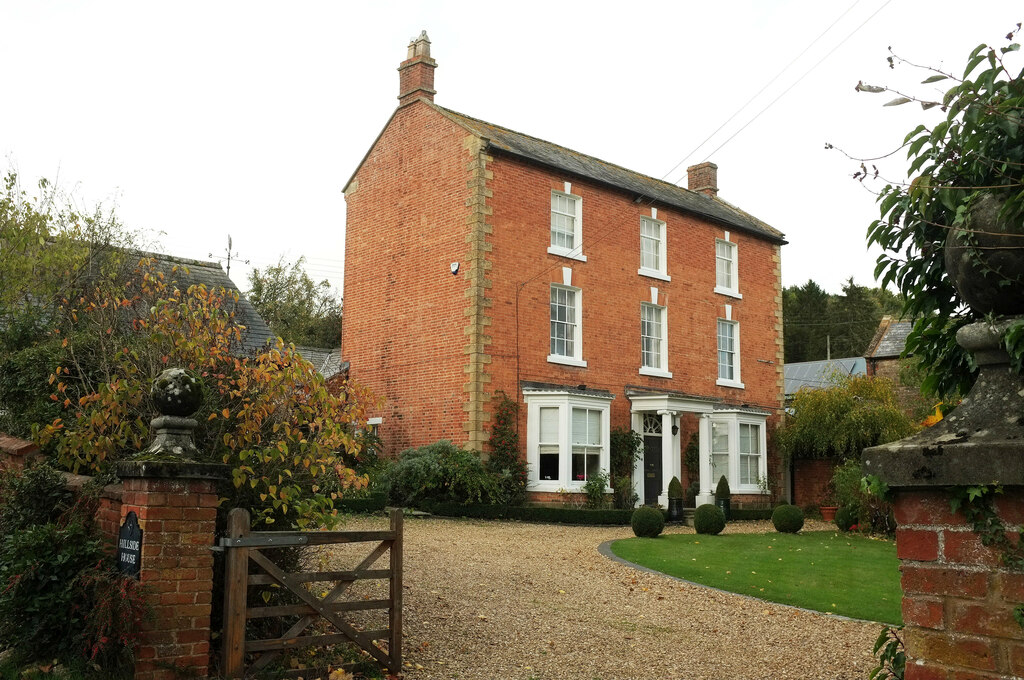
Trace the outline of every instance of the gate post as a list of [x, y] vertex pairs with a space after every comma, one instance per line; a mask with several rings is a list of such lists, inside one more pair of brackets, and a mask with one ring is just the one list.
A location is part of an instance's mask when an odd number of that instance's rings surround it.
[[1002, 348], [1002, 337], [1010, 320], [999, 322], [979, 322], [959, 329], [957, 343], [973, 353], [980, 369], [976, 383], [962, 403], [937, 424], [903, 440], [863, 451], [863, 472], [880, 476], [893, 493], [894, 513], [898, 523], [896, 547], [902, 573], [904, 636], [907, 657], [906, 680], [961, 678], [1009, 679], [1024, 676], [1024, 631], [1014, 618], [1015, 608], [1024, 603], [1024, 572], [1006, 552], [991, 545], [991, 532], [983, 538], [961, 511], [951, 512], [952, 487], [1002, 485], [1002, 494], [991, 492], [981, 501], [1003, 525], [1009, 545], [1015, 545], [1024, 520], [1024, 379], [1009, 368], [1009, 357]]
[[[231, 680], [243, 677], [244, 669], [244, 649], [245, 637], [249, 549], [244, 547], [229, 547], [225, 548], [225, 568], [222, 655], [222, 671], [224, 678]], [[250, 526], [250, 513], [242, 508], [234, 508], [228, 513], [227, 530], [227, 538], [243, 538], [249, 534]]]
[[390, 590], [391, 608], [389, 612], [389, 656], [391, 673], [401, 673], [402, 647], [403, 573], [403, 543], [404, 521], [403, 511], [399, 508], [393, 508], [390, 512], [390, 529], [396, 535], [390, 549]]
[[162, 415], [151, 421], [155, 440], [146, 450], [117, 465], [117, 473], [124, 481], [121, 509], [121, 521], [133, 510], [137, 515], [142, 533], [139, 577], [154, 615], [143, 623], [135, 664], [135, 680], [176, 680], [182, 673], [201, 678], [207, 676], [209, 663], [210, 618], [213, 588], [213, 554], [218, 497], [217, 486], [228, 474], [228, 466], [193, 462], [188, 455], [196, 453], [191, 434], [197, 423], [181, 414], [184, 407], [190, 415], [198, 404], [198, 395], [188, 393], [192, 380], [182, 369], [170, 369], [157, 378], [152, 389], [155, 404]]

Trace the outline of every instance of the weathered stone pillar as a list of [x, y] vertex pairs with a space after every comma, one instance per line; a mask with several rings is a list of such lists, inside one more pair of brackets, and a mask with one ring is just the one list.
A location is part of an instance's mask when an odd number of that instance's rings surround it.
[[215, 542], [215, 522], [217, 510], [216, 484], [227, 476], [228, 466], [197, 463], [191, 458], [197, 452], [191, 434], [197, 423], [188, 417], [202, 401], [199, 382], [180, 369], [168, 369], [154, 383], [152, 395], [162, 415], [152, 421], [154, 440], [152, 445], [133, 459], [118, 464], [117, 472], [123, 481], [121, 521], [131, 512], [135, 512], [142, 532], [140, 579], [148, 594], [154, 615], [144, 623], [135, 666], [135, 680], [175, 680], [180, 677], [207, 677], [210, 657], [210, 617], [213, 592], [213, 559], [211, 548]]
[[864, 473], [878, 475], [892, 489], [897, 523], [897, 553], [901, 563], [907, 664], [906, 680], [1006, 679], [1024, 676], [1024, 632], [1013, 616], [1015, 606], [1024, 604], [1024, 573], [1007, 566], [1003, 551], [985, 545], [961, 512], [950, 510], [955, 487], [1001, 484], [1005, 492], [996, 496], [993, 509], [1015, 543], [1024, 522], [1024, 380], [1010, 369], [1008, 357], [1001, 347], [1001, 337], [1008, 321], [991, 324], [983, 322], [964, 327], [957, 335], [959, 344], [973, 353], [980, 366], [978, 381], [963, 403], [938, 424], [899, 442], [864, 450]]

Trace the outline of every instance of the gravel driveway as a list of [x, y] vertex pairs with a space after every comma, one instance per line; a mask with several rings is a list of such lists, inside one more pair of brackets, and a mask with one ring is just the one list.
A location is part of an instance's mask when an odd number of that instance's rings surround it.
[[[407, 517], [405, 524], [405, 676], [408, 680], [461, 679], [628, 680], [707, 679], [864, 679], [873, 666], [870, 650], [881, 625], [836, 618], [690, 585], [665, 576], [640, 571], [599, 554], [598, 547], [603, 541], [633, 536], [629, 527], [580, 527], [451, 519]], [[728, 525], [727, 532], [746, 533], [773, 530], [768, 522], [739, 522]], [[351, 519], [344, 528], [363, 529], [386, 525], [386, 519]], [[347, 546], [338, 546], [335, 559], [343, 561]], [[693, 532], [686, 528], [671, 528], [668, 532]], [[829, 527], [808, 523], [808, 529]]]

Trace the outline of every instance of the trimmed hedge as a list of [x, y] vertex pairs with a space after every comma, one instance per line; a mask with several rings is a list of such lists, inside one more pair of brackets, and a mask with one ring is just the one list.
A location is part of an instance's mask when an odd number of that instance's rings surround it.
[[363, 498], [347, 499], [343, 498], [334, 505], [341, 512], [357, 514], [369, 514], [383, 512], [387, 505], [387, 498], [382, 494], [373, 494]]
[[730, 521], [755, 520], [767, 520], [772, 518], [773, 508], [745, 508], [739, 509], [731, 506], [729, 513]]
[[633, 509], [613, 509], [593, 510], [557, 507], [533, 506], [511, 506], [449, 503], [438, 503], [423, 506], [424, 510], [438, 516], [475, 518], [484, 519], [506, 519], [532, 522], [555, 523], [586, 525], [613, 525], [626, 526], [631, 525]]

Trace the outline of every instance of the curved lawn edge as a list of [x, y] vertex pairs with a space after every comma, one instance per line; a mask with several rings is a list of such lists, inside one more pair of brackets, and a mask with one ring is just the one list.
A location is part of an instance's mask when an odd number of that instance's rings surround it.
[[614, 561], [640, 571], [664, 577], [681, 583], [708, 590], [735, 596], [749, 600], [789, 609], [823, 616], [833, 619], [856, 622], [871, 623], [882, 625], [893, 625], [883, 622], [858, 618], [776, 602], [754, 596], [710, 586], [671, 575], [627, 560], [614, 554], [611, 549], [612, 544], [621, 540], [629, 540], [620, 538], [604, 541], [597, 548], [599, 554]]

